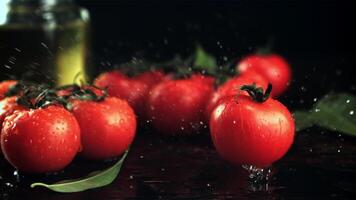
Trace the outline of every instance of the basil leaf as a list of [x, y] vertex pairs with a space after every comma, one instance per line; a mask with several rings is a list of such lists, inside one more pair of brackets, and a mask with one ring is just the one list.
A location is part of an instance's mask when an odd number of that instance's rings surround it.
[[296, 130], [298, 131], [310, 127], [314, 125], [329, 129], [330, 130], [336, 131], [352, 136], [356, 136], [356, 96], [351, 95], [349, 94], [341, 93], [339, 94], [330, 94], [326, 96], [316, 103], [310, 111], [298, 111], [294, 113], [294, 117], [296, 122]]
[[82, 178], [70, 180], [66, 180], [58, 182], [53, 184], [39, 183], [35, 183], [31, 184], [32, 189], [33, 188], [38, 186], [45, 187], [53, 191], [64, 193], [80, 192], [83, 191], [90, 189], [101, 187], [108, 185], [113, 182], [118, 175], [122, 166], [123, 163], [128, 153], [128, 149], [120, 160], [108, 169], [101, 171], [96, 171], [91, 173], [87, 176]]
[[198, 45], [196, 48], [195, 57], [194, 64], [193, 62], [194, 67], [203, 69], [210, 73], [214, 74], [216, 71], [217, 63], [215, 57], [210, 54], [207, 53], [202, 47]]

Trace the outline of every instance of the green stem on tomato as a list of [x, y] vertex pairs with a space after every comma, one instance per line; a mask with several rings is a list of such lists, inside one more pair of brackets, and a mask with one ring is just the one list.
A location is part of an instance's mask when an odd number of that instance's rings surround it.
[[256, 84], [248, 85], [244, 85], [239, 88], [244, 91], [245, 91], [251, 96], [254, 101], [261, 103], [265, 102], [269, 97], [272, 90], [272, 84], [269, 83], [267, 88], [265, 92], [264, 92], [262, 87], [256, 87]]

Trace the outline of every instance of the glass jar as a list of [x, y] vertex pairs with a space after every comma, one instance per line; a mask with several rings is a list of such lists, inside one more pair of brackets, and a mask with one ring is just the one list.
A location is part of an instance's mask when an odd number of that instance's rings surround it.
[[73, 83], [74, 79], [78, 80], [87, 78], [90, 73], [88, 60], [89, 46], [89, 16], [88, 11], [78, 6], [71, 0], [1, 0], [0, 5], [0, 80], [9, 79], [24, 79], [39, 82], [44, 82], [53, 85], [63, 85]]

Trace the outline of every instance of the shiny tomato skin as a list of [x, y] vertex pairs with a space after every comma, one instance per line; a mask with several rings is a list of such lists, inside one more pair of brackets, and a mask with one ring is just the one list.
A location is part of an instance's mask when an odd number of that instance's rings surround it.
[[1, 145], [4, 156], [9, 162], [12, 165], [19, 170], [28, 173], [41, 173], [52, 172], [61, 170], [71, 162], [80, 149], [80, 131], [79, 126], [75, 118], [70, 112], [59, 106], [49, 106], [45, 108], [17, 111], [5, 118], [1, 135]]
[[[3, 122], [7, 116], [11, 115], [14, 111], [19, 110], [26, 110], [26, 108], [20, 105], [16, 102], [17, 98], [17, 97], [13, 96], [15, 97], [7, 97], [1, 100], [0, 101], [0, 133], [1, 135], [2, 126]], [[2, 153], [1, 148], [1, 142], [0, 145], [0, 154]]]
[[193, 75], [189, 79], [184, 79], [165, 81], [155, 86], [152, 90], [148, 100], [147, 110], [148, 116], [152, 121], [153, 125], [160, 133], [168, 135], [185, 134], [191, 134], [200, 130], [207, 124], [204, 114], [205, 108], [208, 101], [214, 90], [213, 86], [214, 78], [200, 75]]
[[148, 71], [137, 75], [137, 76], [134, 77], [134, 79], [139, 80], [146, 84], [150, 88], [159, 83], [162, 81], [169, 80], [171, 79], [170, 76], [165, 74], [161, 71]]
[[276, 100], [270, 99], [262, 103], [254, 102], [249, 95], [240, 95], [237, 97], [226, 97], [214, 110], [211, 116], [210, 123], [210, 132], [215, 148], [223, 159], [235, 165], [248, 164], [259, 166], [265, 166], [269, 165], [283, 157], [292, 145], [294, 138], [295, 129], [294, 120], [291, 114], [286, 107]]
[[155, 85], [167, 78], [162, 72], [158, 71], [150, 71], [142, 73], [134, 77], [130, 78], [118, 71], [111, 71], [102, 74], [97, 77], [94, 82], [95, 85], [103, 88], [107, 87], [109, 96], [111, 96], [120, 98], [126, 100], [134, 109], [137, 115], [141, 116], [140, 117], [145, 115], [145, 103], [149, 94], [150, 89]]
[[284, 58], [279, 55], [275, 54], [270, 54], [266, 55], [252, 55], [248, 56], [241, 60], [241, 61], [237, 66], [237, 71], [242, 74], [246, 72], [251, 70], [255, 71], [265, 77], [269, 83], [271, 83], [273, 87], [271, 95], [272, 97], [276, 97], [281, 95], [288, 87], [291, 81], [292, 76], [292, 72], [290, 67], [288, 63]]
[[230, 79], [218, 88], [216, 92], [212, 95], [208, 102], [205, 113], [206, 118], [209, 122], [210, 119], [210, 115], [220, 100], [221, 99], [227, 96], [232, 96], [237, 95], [241, 93], [247, 94], [247, 92], [239, 90], [240, 87], [244, 85], [250, 85], [254, 83], [255, 83], [257, 87], [261, 87], [265, 90], [267, 88], [268, 84], [267, 80], [262, 76], [259, 74], [255, 72], [251, 71], [252, 72], [247, 72], [243, 75], [234, 77]]
[[15, 110], [23, 110], [27, 109], [25, 107], [18, 104], [17, 101], [17, 97], [13, 96], [14, 97], [8, 97], [1, 100], [0, 101], [0, 129], [1, 131], [3, 120], [4, 122], [5, 117], [12, 114]]
[[[102, 90], [92, 86], [86, 85], [85, 86], [81, 86], [81, 90], [90, 90], [98, 96], [99, 96], [103, 95], [103, 91]], [[73, 91], [73, 88], [69, 87], [71, 88], [61, 89], [63, 90], [58, 90], [56, 94], [59, 96], [64, 96], [71, 95]]]
[[72, 112], [76, 118], [80, 126], [81, 130], [82, 150], [80, 154], [86, 158], [95, 160], [112, 158], [121, 155], [129, 146], [133, 141], [136, 131], [136, 117], [133, 110], [126, 101], [120, 99], [115, 97], [109, 97], [104, 100], [99, 102], [80, 100], [73, 101], [73, 108]]
[[0, 83], [0, 99], [1, 101], [4, 97], [5, 99], [5, 94], [11, 86], [13, 86], [18, 82], [14, 80], [6, 80], [1, 82]]

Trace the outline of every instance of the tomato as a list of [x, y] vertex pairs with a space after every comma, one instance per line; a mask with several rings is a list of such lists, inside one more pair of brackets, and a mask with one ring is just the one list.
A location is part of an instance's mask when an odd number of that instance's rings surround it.
[[26, 108], [20, 105], [15, 101], [17, 101], [17, 97], [13, 96], [15, 97], [8, 97], [0, 101], [0, 129], [1, 131], [3, 120], [4, 122], [5, 117], [12, 114], [15, 110], [25, 110]]
[[81, 155], [86, 158], [93, 159], [106, 159], [118, 156], [126, 150], [133, 141], [136, 131], [136, 117], [133, 110], [126, 101], [120, 99], [115, 97], [109, 97], [99, 102], [84, 100], [75, 100], [72, 102], [73, 106], [72, 112], [78, 121], [81, 131], [82, 149]]
[[203, 128], [206, 123], [204, 115], [204, 111], [209, 98], [213, 92], [214, 88], [213, 89], [214, 78], [201, 75], [192, 75], [189, 79], [185, 79], [164, 81], [157, 85], [152, 89], [151, 94], [148, 99], [147, 112], [149, 119], [151, 119], [154, 127], [163, 134], [172, 135], [181, 133], [188, 134], [198, 131]]
[[225, 97], [216, 107], [213, 111], [210, 121], [210, 131], [212, 139], [217, 151], [222, 158], [236, 165], [247, 164], [255, 165], [261, 167], [269, 165], [284, 156], [292, 144], [294, 139], [295, 125], [291, 114], [285, 106], [276, 100], [269, 98], [263, 102], [256, 102], [252, 97], [243, 94], [236, 96]]
[[73, 95], [73, 91], [75, 93], [79, 91], [80, 90], [82, 92], [86, 90], [90, 90], [92, 92], [96, 95], [99, 96], [103, 95], [103, 91], [99, 88], [94, 87], [89, 85], [80, 86], [76, 85], [69, 85], [64, 88], [60, 89], [57, 89], [56, 95], [57, 94], [59, 96], [68, 96]]
[[150, 89], [156, 84], [167, 78], [162, 72], [158, 71], [153, 71], [145, 72], [136, 76], [131, 78], [126, 76], [118, 71], [110, 71], [112, 72], [107, 72], [100, 75], [95, 79], [94, 84], [95, 85], [103, 88], [107, 87], [109, 95], [123, 99], [128, 101], [129, 104], [133, 107], [135, 111], [140, 117], [144, 116], [145, 110], [145, 103], [149, 94]]
[[5, 118], [1, 135], [1, 147], [4, 155], [11, 165], [21, 171], [29, 173], [42, 173], [58, 171], [67, 166], [72, 160], [80, 149], [80, 131], [79, 126], [75, 118], [70, 112], [59, 106], [51, 105], [44, 108], [16, 111], [11, 115]]
[[139, 80], [145, 83], [150, 88], [162, 81], [169, 80], [172, 78], [168, 75], [166, 75], [161, 71], [146, 71], [148, 72], [141, 73], [134, 77], [137, 80]]
[[[268, 84], [267, 80], [256, 72], [251, 71], [245, 73], [241, 76], [238, 76], [234, 77], [219, 87], [217, 91], [210, 98], [205, 111], [206, 119], [209, 120], [213, 109], [214, 109], [220, 100], [221, 99], [226, 96], [231, 96], [236, 94], [239, 89], [242, 85], [247, 85], [255, 83], [257, 87], [263, 87], [261, 88], [266, 89]], [[244, 93], [248, 94], [244, 91], [239, 92]]]
[[13, 86], [18, 82], [14, 80], [5, 80], [7, 81], [2, 81], [0, 84], [0, 100], [4, 98], [5, 98], [5, 94], [11, 86]]
[[268, 82], [272, 84], [273, 88], [271, 95], [272, 97], [276, 97], [282, 94], [288, 87], [291, 81], [292, 73], [289, 65], [287, 61], [282, 57], [276, 54], [271, 54], [267, 55], [251, 55], [244, 58], [237, 66], [237, 71], [243, 74], [247, 71], [253, 70], [260, 74], [266, 78]]
[[[2, 126], [3, 122], [5, 118], [6, 117], [10, 115], [16, 110], [25, 110], [26, 108], [20, 105], [16, 102], [17, 98], [18, 97], [8, 97], [1, 100], [0, 101], [0, 132], [1, 134]], [[0, 154], [2, 153], [1, 150], [1, 142], [0, 145]]]

